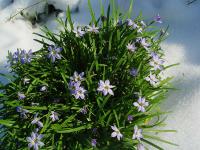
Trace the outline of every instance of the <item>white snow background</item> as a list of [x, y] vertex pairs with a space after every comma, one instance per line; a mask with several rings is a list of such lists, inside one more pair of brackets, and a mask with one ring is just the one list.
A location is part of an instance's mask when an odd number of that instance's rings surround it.
[[[189, 6], [186, 5], [186, 0], [149, 0], [147, 1], [135, 0], [133, 16], [136, 16], [141, 10], [146, 20], [149, 20], [159, 13], [164, 23], [160, 27], [170, 26], [168, 39], [162, 44], [162, 46], [166, 54], [166, 60], [168, 64], [176, 63], [180, 63], [179, 66], [172, 68], [167, 71], [167, 75], [175, 76], [174, 85], [179, 90], [170, 92], [166, 102], [162, 105], [163, 109], [174, 111], [169, 116], [166, 122], [167, 125], [166, 129], [175, 129], [179, 131], [177, 133], [163, 134], [162, 137], [179, 144], [179, 147], [175, 147], [167, 145], [163, 145], [166, 150], [196, 150], [200, 149], [200, 97], [200, 22], [200, 0]], [[38, 50], [41, 45], [32, 40], [37, 37], [32, 34], [34, 32], [40, 32], [39, 25], [35, 28], [32, 27], [31, 23], [19, 18], [9, 22], [5, 22], [5, 20], [20, 9], [39, 1], [40, 0], [15, 0], [13, 4], [8, 5], [11, 0], [0, 0], [0, 60], [1, 64], [5, 64], [7, 52], [9, 50], [14, 51], [18, 48]], [[90, 18], [86, 0], [82, 0], [80, 4], [80, 12], [72, 14], [72, 18], [76, 21], [77, 24], [86, 24], [89, 22]], [[73, 9], [75, 7], [77, 0], [51, 0], [52, 4], [63, 10], [68, 3]], [[52, 16], [47, 20], [46, 25], [55, 32], [59, 28], [54, 20], [56, 18]], [[100, 11], [98, 0], [91, 0], [92, 4], [97, 16]], [[129, 5], [129, 0], [116, 0], [125, 11]], [[28, 10], [30, 12], [41, 11], [43, 6], [41, 5]], [[5, 72], [6, 70], [2, 66], [0, 72]], [[105, 6], [108, 6], [108, 0], [105, 0]], [[64, 13], [59, 16], [64, 17]]]

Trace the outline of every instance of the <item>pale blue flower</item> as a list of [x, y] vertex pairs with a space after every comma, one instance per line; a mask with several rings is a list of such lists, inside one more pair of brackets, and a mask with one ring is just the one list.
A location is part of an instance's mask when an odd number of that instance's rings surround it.
[[52, 120], [54, 122], [58, 120], [59, 120], [58, 113], [54, 111], [51, 111], [51, 113], [50, 117]]
[[33, 50], [29, 50], [27, 53], [25, 50], [22, 50], [20, 54], [20, 60], [22, 64], [29, 63], [31, 62], [33, 56], [32, 51]]
[[116, 126], [116, 125], [112, 126], [111, 127], [113, 131], [111, 135], [111, 137], [118, 137], [116, 138], [120, 141], [123, 136], [119, 130]]
[[48, 47], [49, 55], [48, 53], [48, 58], [50, 58], [52, 62], [55, 62], [56, 59], [61, 59], [61, 55], [60, 54], [62, 50], [62, 48], [53, 46], [54, 45], [52, 45]]
[[81, 83], [84, 79], [84, 72], [83, 72], [79, 74], [75, 71], [73, 76], [71, 77], [70, 78], [69, 86], [70, 92], [71, 94], [75, 96], [76, 99], [85, 99], [85, 95], [87, 91], [84, 89], [85, 88], [81, 86]]
[[127, 26], [131, 27], [135, 24], [134, 21], [130, 20], [132, 19], [128, 19], [126, 20]]
[[96, 147], [97, 143], [97, 139], [92, 139], [91, 142], [92, 147]]
[[18, 50], [12, 54], [13, 53], [9, 52], [8, 57], [9, 61], [11, 64], [15, 64], [19, 62], [21, 62], [21, 64], [30, 63], [33, 57], [32, 50], [29, 50], [27, 53], [26, 50]]
[[134, 51], [138, 48], [135, 46], [135, 43], [128, 43], [128, 45], [126, 47], [129, 51], [134, 52], [136, 52]]
[[83, 106], [85, 107], [81, 108], [80, 112], [85, 115], [86, 113], [87, 115], [87, 106]]
[[162, 23], [162, 22], [161, 18], [159, 14], [157, 14], [154, 19], [154, 21], [158, 23]]
[[25, 109], [24, 110], [21, 106], [17, 106], [19, 107], [16, 107], [16, 111], [20, 113], [20, 117], [26, 119], [27, 119], [27, 113], [29, 113], [29, 111]]
[[82, 84], [80, 82], [70, 81], [69, 84], [69, 89], [71, 94], [75, 94], [76, 88], [77, 90], [80, 86]]
[[76, 99], [85, 99], [86, 90], [82, 87], [76, 87], [76, 88], [73, 94], [71, 95], [74, 95]]
[[147, 100], [143, 97], [139, 97], [138, 101], [133, 103], [134, 106], [137, 107], [139, 112], [142, 111], [140, 112], [145, 112], [145, 110], [146, 112], [145, 107], [149, 106], [149, 103], [145, 101]]
[[28, 147], [31, 148], [33, 147], [34, 150], [38, 150], [40, 146], [41, 147], [45, 145], [43, 144], [45, 143], [41, 142], [41, 140], [43, 137], [43, 135], [33, 132], [32, 132], [30, 137], [27, 137], [26, 139], [28, 143], [29, 141]]
[[135, 22], [132, 27], [134, 29], [140, 28], [139, 27]]
[[138, 145], [137, 143], [137, 150], [145, 150], [145, 148], [143, 144], [139, 143]]
[[14, 62], [12, 63], [17, 63], [20, 59], [20, 51], [18, 49], [17, 51], [13, 53], [13, 56], [11, 52], [10, 54], [12, 55], [12, 60], [10, 60]]
[[150, 66], [154, 67], [155, 72], [157, 70], [163, 70], [163, 68], [164, 60], [160, 59], [160, 57], [158, 56], [159, 55], [154, 52], [152, 52], [151, 55], [152, 59], [149, 64], [150, 64]]
[[87, 32], [95, 33], [95, 34], [99, 33], [99, 27], [97, 27], [93, 24], [92, 26], [88, 26]]
[[130, 19], [128, 19], [126, 20], [127, 26], [134, 28], [133, 29], [139, 28], [139, 27], [135, 22]]
[[133, 120], [133, 116], [132, 115], [128, 115], [127, 119], [129, 122], [130, 124]]
[[112, 88], [116, 87], [112, 85], [110, 85], [110, 81], [108, 80], [105, 81], [105, 82], [101, 80], [99, 82], [97, 91], [102, 92], [105, 97], [107, 94], [114, 95], [113, 90], [112, 92]]
[[153, 86], [156, 86], [159, 81], [156, 76], [154, 73], [153, 75], [150, 71], [150, 75], [144, 79], [147, 81]]
[[150, 44], [145, 40], [147, 39], [143, 38], [140, 40], [140, 43], [147, 51], [150, 46]]
[[133, 139], [141, 140], [139, 139], [143, 138], [142, 131], [142, 129], [139, 129], [137, 125], [136, 124], [134, 127], [134, 132], [132, 138]]
[[21, 100], [25, 99], [26, 98], [25, 94], [24, 94], [20, 92], [18, 92], [18, 99]]
[[41, 129], [43, 127], [43, 123], [39, 120], [41, 119], [37, 117], [38, 115], [38, 113], [36, 113], [34, 117], [34, 120], [30, 123], [33, 124], [37, 124]]
[[83, 75], [84, 77], [84, 72], [81, 72], [79, 75], [79, 73], [75, 71], [72, 77], [70, 77], [70, 81], [71, 80], [75, 82], [82, 82], [84, 79]]
[[83, 37], [85, 33], [85, 31], [84, 31], [79, 27], [76, 29], [72, 31], [74, 32], [76, 37]]
[[133, 75], [131, 76], [136, 77], [138, 74], [138, 70], [134, 68], [133, 67], [130, 71], [130, 75]]

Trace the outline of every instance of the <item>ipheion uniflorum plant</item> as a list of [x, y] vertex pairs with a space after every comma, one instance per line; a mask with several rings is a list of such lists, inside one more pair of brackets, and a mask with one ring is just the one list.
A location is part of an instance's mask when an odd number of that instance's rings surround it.
[[[35, 52], [18, 49], [15, 53], [9, 53], [8, 58], [12, 75], [12, 77], [7, 84], [1, 84], [1, 103], [2, 103], [0, 124], [3, 125], [1, 133], [1, 146], [5, 149], [26, 149], [28, 148], [36, 150], [40, 149], [77, 150], [87, 149], [112, 150], [124, 149], [131, 150], [143, 150], [150, 145], [157, 149], [162, 149], [156, 141], [174, 144], [159, 138], [157, 135], [152, 135], [152, 132], [158, 133], [168, 131], [154, 128], [163, 125], [163, 120], [161, 116], [165, 114], [160, 108], [158, 104], [164, 100], [166, 93], [170, 88], [169, 82], [172, 77], [164, 78], [159, 74], [164, 74], [164, 71], [171, 66], [166, 66], [163, 58], [164, 52], [159, 44], [166, 38], [164, 32], [161, 33], [153, 27], [153, 24], [162, 23], [161, 17], [158, 14], [150, 23], [144, 22], [141, 15], [134, 19], [130, 19], [132, 4], [131, 4], [128, 12], [122, 15], [112, 2], [105, 14], [102, 6], [100, 18], [96, 19], [93, 11], [91, 7], [90, 1], [87, 2], [90, 10], [92, 19], [89, 25], [75, 27], [71, 19], [69, 9], [67, 12], [67, 17], [66, 21], [59, 19], [57, 21], [62, 27], [59, 33], [54, 33], [47, 28], [43, 29], [45, 35], [37, 34], [43, 38], [43, 40], [35, 39], [42, 44], [42, 48]], [[1, 74], [5, 77], [9, 76]]]

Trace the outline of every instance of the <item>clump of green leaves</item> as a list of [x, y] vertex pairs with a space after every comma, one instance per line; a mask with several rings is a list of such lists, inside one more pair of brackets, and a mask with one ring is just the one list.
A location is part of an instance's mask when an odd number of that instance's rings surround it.
[[132, 20], [127, 18], [131, 15], [132, 3], [129, 10], [125, 15], [122, 15], [112, 2], [112, 13], [109, 5], [106, 15], [102, 6], [101, 15], [97, 20], [91, 6], [90, 1], [88, 1], [92, 19], [89, 26], [83, 26], [75, 27], [71, 19], [69, 9], [67, 12], [67, 21], [57, 20], [63, 28], [57, 35], [46, 28], [43, 30], [45, 35], [37, 34], [45, 40], [36, 40], [44, 46], [36, 52], [19, 50], [13, 54], [9, 53], [10, 66], [15, 78], [5, 85], [1, 85], [2, 94], [0, 95], [3, 105], [0, 112], [2, 117], [0, 122], [3, 126], [2, 131], [1, 145], [6, 149], [26, 149], [27, 147], [35, 149], [39, 148], [44, 149], [67, 149], [71, 150], [92, 149], [125, 149], [129, 150], [141, 149], [146, 145], [150, 145], [157, 149], [162, 149], [155, 141], [153, 144], [152, 140], [175, 145], [152, 134], [152, 132], [175, 132], [172, 130], [157, 130], [152, 128], [162, 126], [164, 119], [160, 116], [166, 114], [159, 109], [159, 105], [164, 99], [167, 91], [170, 89], [169, 82], [171, 78], [161, 78], [160, 73], [169, 67], [164, 65], [163, 57], [164, 53], [160, 46], [161, 41], [165, 38], [165, 32], [160, 33], [151, 26], [155, 21], [145, 24], [140, 16]]

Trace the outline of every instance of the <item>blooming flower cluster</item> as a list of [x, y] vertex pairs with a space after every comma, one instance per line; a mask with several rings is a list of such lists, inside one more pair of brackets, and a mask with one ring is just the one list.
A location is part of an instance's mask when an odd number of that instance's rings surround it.
[[9, 54], [8, 58], [10, 63], [12, 64], [16, 64], [16, 63], [20, 62], [21, 64], [30, 63], [33, 57], [33, 53], [32, 50], [29, 50], [27, 53], [26, 50], [20, 50], [18, 49], [17, 51], [12, 54], [13, 53], [9, 53]]
[[[8, 132], [16, 131], [25, 132], [17, 137], [16, 141], [22, 141], [24, 145], [28, 143], [28, 148], [37, 150], [45, 145], [44, 149], [52, 148], [65, 149], [104, 149], [104, 147], [111, 149], [118, 149], [125, 146], [131, 149], [144, 150], [148, 142], [143, 133], [144, 128], [151, 128], [155, 122], [148, 123], [154, 119], [151, 111], [154, 107], [156, 102], [153, 102], [152, 92], [157, 97], [162, 97], [162, 85], [157, 86], [160, 80], [159, 73], [165, 69], [161, 49], [152, 35], [148, 28], [153, 22], [162, 23], [161, 18], [158, 14], [150, 24], [146, 23], [139, 17], [134, 20], [130, 19], [125, 20], [115, 18], [102, 16], [96, 22], [94, 18], [90, 25], [74, 27], [69, 15], [66, 22], [70, 23], [69, 29], [63, 22], [64, 30], [58, 34], [48, 33], [51, 43], [55, 43], [55, 45], [44, 44], [43, 48], [35, 53], [18, 50], [18, 51], [10, 55], [12, 62], [12, 71], [17, 75], [15, 80], [7, 86], [5, 86], [5, 91], [7, 102], [4, 102], [6, 109], [1, 111], [10, 117], [2, 123], [9, 125]], [[19, 115], [10, 116], [9, 110], [12, 110], [13, 106], [18, 106], [16, 110]], [[20, 127], [16, 129], [12, 128], [10, 124], [14, 125], [10, 119], [11, 117]], [[16, 146], [16, 149], [25, 149], [24, 147]], [[7, 143], [14, 141], [5, 138]], [[23, 119], [24, 123], [18, 123]], [[130, 140], [131, 145], [126, 142]], [[27, 63], [29, 65], [20, 65]], [[78, 72], [81, 70], [85, 72]]]
[[87, 33], [91, 33], [98, 34], [99, 32], [99, 27], [96, 27], [93, 23], [91, 27], [89, 24], [85, 30], [80, 27], [77, 27], [77, 28], [73, 30], [73, 34], [74, 33], [76, 37], [81, 38], [82, 37]]
[[71, 95], [72, 95], [77, 99], [85, 99], [85, 95], [87, 91], [85, 90], [83, 86], [81, 86], [81, 83], [84, 79], [84, 72], [83, 72], [79, 74], [75, 71], [73, 76], [71, 77], [70, 78], [69, 87]]
[[154, 67], [155, 72], [157, 70], [163, 70], [163, 66], [164, 60], [160, 59], [158, 55], [159, 54], [157, 54], [154, 52], [152, 52], [151, 55], [152, 59], [149, 64], [150, 64], [150, 66]]

